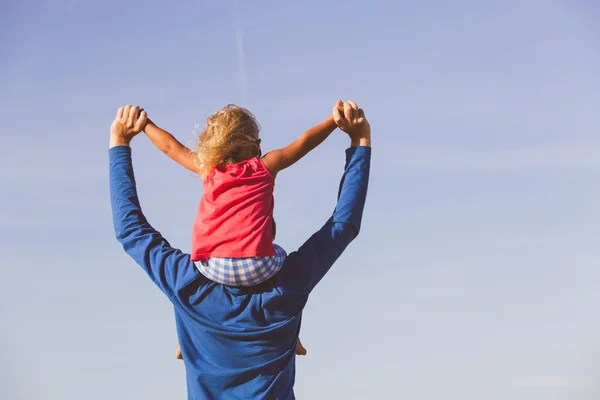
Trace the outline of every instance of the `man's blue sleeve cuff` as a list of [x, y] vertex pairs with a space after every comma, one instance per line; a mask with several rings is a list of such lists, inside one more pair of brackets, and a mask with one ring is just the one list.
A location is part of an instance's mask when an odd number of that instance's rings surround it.
[[109, 149], [109, 158], [119, 158], [123, 156], [131, 155], [131, 147], [129, 146], [116, 146]]
[[348, 159], [354, 155], [355, 154], [359, 156], [363, 155], [367, 156], [371, 155], [371, 146], [353, 146], [355, 147], [351, 147], [346, 150], [346, 158]]

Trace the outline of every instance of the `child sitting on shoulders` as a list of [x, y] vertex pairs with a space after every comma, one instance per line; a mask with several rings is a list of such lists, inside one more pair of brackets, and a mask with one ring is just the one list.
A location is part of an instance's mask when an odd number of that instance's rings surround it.
[[[164, 153], [187, 169], [198, 174], [203, 180], [203, 191], [192, 233], [192, 259], [201, 274], [213, 281], [230, 286], [253, 286], [264, 282], [276, 275], [282, 267], [287, 255], [283, 248], [273, 243], [275, 233], [273, 215], [274, 205], [273, 192], [277, 174], [295, 163], [324, 141], [337, 127], [332, 116], [308, 130], [290, 145], [263, 155], [261, 151], [260, 127], [252, 113], [246, 109], [235, 105], [229, 105], [210, 116], [198, 140], [198, 151], [194, 152], [175, 139], [172, 135], [149, 120], [144, 130], [152, 142]], [[298, 339], [296, 354], [307, 354]], [[342, 109], [342, 102], [338, 101], [335, 108]], [[178, 359], [182, 355], [178, 347]]]

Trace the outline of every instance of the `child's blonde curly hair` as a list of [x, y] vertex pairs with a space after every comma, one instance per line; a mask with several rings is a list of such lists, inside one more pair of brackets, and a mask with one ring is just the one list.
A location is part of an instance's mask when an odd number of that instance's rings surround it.
[[228, 164], [238, 163], [250, 158], [260, 156], [260, 142], [259, 135], [260, 127], [254, 115], [247, 109], [230, 104], [208, 117], [203, 132], [199, 135], [197, 155], [197, 161], [201, 178], [205, 180], [216, 167]]

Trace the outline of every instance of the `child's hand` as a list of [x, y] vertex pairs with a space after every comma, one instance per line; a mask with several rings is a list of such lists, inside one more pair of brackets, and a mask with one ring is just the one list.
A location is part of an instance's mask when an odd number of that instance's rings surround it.
[[342, 114], [344, 111], [344, 103], [340, 100], [338, 100], [335, 105], [333, 110], [335, 115], [335, 109], [338, 109]]
[[[142, 131], [144, 131], [147, 125], [148, 126], [149, 124], [153, 124], [153, 123], [148, 117], [146, 112], [146, 121], [142, 129]], [[140, 110], [141, 111], [145, 111], [142, 107]]]

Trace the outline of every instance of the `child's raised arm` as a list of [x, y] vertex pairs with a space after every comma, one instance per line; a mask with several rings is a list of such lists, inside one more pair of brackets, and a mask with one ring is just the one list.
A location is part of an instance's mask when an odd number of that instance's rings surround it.
[[[284, 148], [272, 151], [268, 153], [263, 157], [263, 161], [271, 173], [275, 175], [282, 170], [294, 164], [324, 141], [337, 127], [332, 115], [326, 119], [326, 120], [304, 132], [302, 136], [292, 143]], [[336, 103], [337, 108], [341, 102]]]
[[156, 147], [172, 159], [187, 169], [198, 174], [199, 170], [196, 161], [197, 153], [191, 150], [179, 142], [173, 135], [157, 126], [149, 119], [146, 125], [144, 131], [149, 138]]

